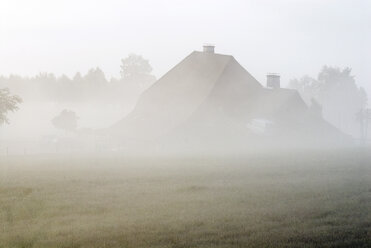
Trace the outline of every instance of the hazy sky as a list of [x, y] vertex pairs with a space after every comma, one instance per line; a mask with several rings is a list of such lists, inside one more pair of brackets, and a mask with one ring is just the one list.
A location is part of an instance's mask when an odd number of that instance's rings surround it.
[[160, 76], [193, 50], [200, 50], [203, 43], [215, 43], [217, 53], [232, 54], [252, 74], [264, 84], [266, 72], [281, 72], [283, 84], [292, 78], [308, 74], [315, 76], [323, 65], [348, 66], [352, 68], [358, 83], [366, 88], [371, 96], [371, 1], [367, 0], [233, 0], [216, 1], [198, 0], [159, 0], [155, 1], [135, 0], [129, 1], [99, 0], [0, 0], [0, 74], [11, 74], [33, 75], [42, 72], [53, 72], [58, 75], [65, 73], [71, 77], [77, 70], [85, 74], [89, 68], [100, 66], [108, 76], [118, 76], [120, 59], [132, 52], [141, 54], [151, 62], [156, 76]]

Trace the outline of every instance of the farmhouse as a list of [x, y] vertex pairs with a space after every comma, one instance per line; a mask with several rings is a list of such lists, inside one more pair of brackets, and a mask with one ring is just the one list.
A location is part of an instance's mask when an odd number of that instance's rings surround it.
[[296, 90], [280, 88], [279, 74], [267, 74], [267, 88], [261, 84], [230, 55], [218, 54], [214, 52], [214, 46], [207, 45], [202, 52], [194, 51], [162, 77], [141, 95], [135, 108], [129, 115], [110, 128], [109, 132], [125, 142], [152, 142], [158, 144], [188, 144], [189, 146], [213, 144], [234, 144], [239, 145], [250, 142], [268, 142], [272, 143], [279, 138], [284, 138], [286, 142], [291, 139], [296, 142], [333, 140], [343, 135], [322, 119], [320, 115], [312, 113], [310, 106], [306, 105]]

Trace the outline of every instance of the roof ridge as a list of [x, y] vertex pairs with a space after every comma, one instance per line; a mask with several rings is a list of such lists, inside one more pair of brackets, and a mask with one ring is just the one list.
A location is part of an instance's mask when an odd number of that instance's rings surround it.
[[142, 92], [139, 97], [139, 98], [144, 94], [150, 90], [152, 88], [156, 87], [158, 81], [159, 82], [161, 80], [167, 75], [173, 71], [182, 64], [183, 64], [183, 62], [193, 55], [193, 54], [197, 52], [198, 51], [193, 51], [174, 66], [169, 70], [165, 73], [159, 78], [149, 87]]

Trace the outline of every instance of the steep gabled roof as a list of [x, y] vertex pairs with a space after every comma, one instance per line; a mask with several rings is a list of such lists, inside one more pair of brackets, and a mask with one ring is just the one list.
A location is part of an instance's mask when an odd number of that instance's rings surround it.
[[193, 52], [167, 73], [141, 95], [135, 109], [124, 119], [115, 125], [113, 129], [126, 136], [131, 136], [147, 138], [153, 138], [158, 137], [170, 131], [185, 121], [197, 111], [211, 97], [219, 97], [215, 94], [222, 94], [224, 98], [230, 98], [222, 100], [224, 105], [234, 101], [245, 94], [242, 90], [248, 91], [263, 88], [232, 56], [199, 52]]

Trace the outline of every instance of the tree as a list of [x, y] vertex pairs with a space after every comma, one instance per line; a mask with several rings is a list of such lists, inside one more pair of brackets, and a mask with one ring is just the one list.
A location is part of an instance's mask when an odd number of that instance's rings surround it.
[[56, 128], [61, 129], [68, 131], [72, 131], [76, 130], [78, 117], [74, 111], [69, 110], [65, 109], [59, 115], [52, 119], [52, 123]]
[[80, 83], [83, 79], [80, 72], [77, 72], [74, 76], [72, 80], [77, 83]]
[[318, 98], [319, 92], [321, 87], [320, 82], [314, 78], [311, 77], [306, 75], [299, 79], [292, 79], [289, 83], [289, 88], [296, 89], [300, 94], [303, 98], [306, 103], [308, 104], [312, 103], [312, 102], [313, 97], [314, 99]]
[[88, 84], [95, 85], [101, 85], [107, 83], [107, 81], [104, 72], [98, 67], [90, 69], [86, 75], [85, 74], [84, 79]]
[[83, 91], [81, 92], [82, 94], [82, 99], [90, 101], [93, 100], [101, 99], [106, 99], [105, 95], [108, 83], [104, 73], [99, 67], [97, 67], [89, 70], [87, 74], [83, 77], [82, 86]]
[[154, 76], [151, 74], [152, 70], [152, 68], [148, 60], [144, 59], [142, 56], [134, 54], [130, 54], [127, 58], [121, 60], [121, 64], [120, 68], [121, 68], [120, 74], [122, 79], [131, 82], [138, 83], [142, 86], [144, 86], [154, 82], [156, 80]]
[[8, 112], [13, 112], [17, 110], [18, 110], [18, 103], [19, 105], [22, 101], [22, 100], [19, 96], [15, 95], [11, 95], [9, 89], [7, 88], [3, 88], [5, 89], [0, 89], [0, 125], [9, 123], [9, 121], [7, 117]]
[[121, 60], [121, 71], [120, 73], [122, 78], [128, 78], [143, 75], [150, 75], [152, 68], [148, 60], [144, 59], [142, 56], [134, 54], [130, 54], [127, 58]]
[[297, 89], [307, 103], [309, 103], [312, 98], [322, 107], [323, 117], [328, 121], [340, 129], [349, 134], [357, 135], [359, 127], [355, 117], [358, 112], [367, 106], [367, 96], [366, 92], [363, 88], [359, 88], [356, 84], [355, 79], [351, 72], [351, 68], [343, 68], [324, 66], [318, 75], [317, 79], [306, 76], [298, 80], [298, 79], [291, 80], [289, 87], [292, 88]]

